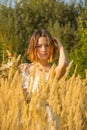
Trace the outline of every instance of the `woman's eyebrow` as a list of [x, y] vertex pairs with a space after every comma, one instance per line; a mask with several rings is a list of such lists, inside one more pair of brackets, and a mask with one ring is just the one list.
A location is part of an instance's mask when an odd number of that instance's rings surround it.
[[44, 43], [38, 43], [35, 45], [45, 45], [50, 43], [46, 42]]

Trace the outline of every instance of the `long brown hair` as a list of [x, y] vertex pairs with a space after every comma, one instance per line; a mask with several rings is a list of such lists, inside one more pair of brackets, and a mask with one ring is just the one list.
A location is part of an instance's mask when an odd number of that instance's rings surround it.
[[50, 47], [50, 53], [49, 62], [52, 62], [55, 57], [57, 50], [56, 52], [55, 41], [49, 32], [50, 31], [44, 30], [38, 30], [34, 32], [30, 40], [27, 53], [28, 55], [28, 59], [29, 57], [30, 61], [34, 62], [37, 61], [36, 45], [38, 44], [38, 39], [41, 37], [46, 37], [48, 41], [48, 43]]

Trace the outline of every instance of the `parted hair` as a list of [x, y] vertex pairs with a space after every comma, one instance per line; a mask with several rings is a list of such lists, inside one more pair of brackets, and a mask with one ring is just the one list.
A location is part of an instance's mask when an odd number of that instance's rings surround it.
[[30, 39], [27, 52], [28, 57], [31, 62], [33, 62], [37, 61], [37, 51], [36, 53], [37, 49], [36, 51], [36, 46], [38, 43], [39, 38], [42, 37], [46, 37], [48, 41], [48, 45], [50, 46], [50, 56], [48, 60], [50, 61], [48, 62], [52, 62], [55, 57], [57, 52], [57, 48], [55, 42], [56, 44], [56, 42], [52, 36], [49, 31], [45, 30], [38, 30], [34, 32]]

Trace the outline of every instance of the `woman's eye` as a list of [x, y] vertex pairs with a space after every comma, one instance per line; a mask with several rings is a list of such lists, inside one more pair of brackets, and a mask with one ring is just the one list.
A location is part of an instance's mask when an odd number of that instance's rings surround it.
[[44, 46], [48, 47], [50, 45], [47, 44]]
[[42, 46], [47, 47], [50, 45], [46, 44], [44, 45], [36, 45], [36, 48], [41, 48]]
[[36, 48], [41, 48], [41, 45], [37, 45]]

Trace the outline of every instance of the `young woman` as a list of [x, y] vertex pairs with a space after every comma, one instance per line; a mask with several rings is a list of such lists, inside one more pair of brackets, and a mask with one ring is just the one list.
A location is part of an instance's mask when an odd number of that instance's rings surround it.
[[[54, 72], [55, 70], [55, 77], [57, 74], [58, 78], [60, 78], [65, 74], [67, 65], [68, 65], [68, 59], [65, 53], [65, 52], [64, 48], [62, 44], [59, 40], [58, 38], [54, 38], [47, 30], [38, 30], [36, 31], [35, 31], [30, 40], [28, 48], [28, 56], [29, 60], [33, 63], [27, 64], [29, 63], [21, 64], [19, 68], [22, 73], [22, 75], [24, 78], [23, 88], [25, 96], [27, 97], [27, 93], [29, 96], [30, 91], [34, 92], [35, 91], [39, 92], [38, 91], [38, 83], [40, 78], [40, 74], [43, 69], [46, 73], [46, 83], [49, 77], [49, 73], [51, 68], [51, 66], [50, 62], [52, 62], [59, 52], [58, 62], [58, 65], [56, 66]], [[35, 72], [34, 81], [32, 84], [32, 78], [31, 74], [34, 69], [35, 67]], [[29, 88], [28, 82], [29, 78], [31, 79], [30, 81], [32, 85], [32, 89]], [[49, 105], [48, 108], [48, 116], [50, 115], [49, 110], [51, 113]]]

